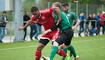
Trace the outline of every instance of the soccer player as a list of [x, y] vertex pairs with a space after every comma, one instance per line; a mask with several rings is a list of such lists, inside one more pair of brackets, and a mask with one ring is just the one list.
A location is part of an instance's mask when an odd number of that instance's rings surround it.
[[[65, 47], [69, 47], [73, 36], [74, 31], [73, 33], [72, 28], [72, 27], [69, 22], [69, 20], [65, 13], [61, 11], [61, 21], [58, 22], [60, 23], [56, 23], [55, 26], [45, 32], [48, 33], [55, 30], [58, 26], [59, 27], [61, 31], [61, 36], [56, 39], [53, 44], [52, 50], [49, 58], [48, 57], [44, 57], [47, 59], [45, 60], [53, 60], [54, 57], [57, 52], [58, 48], [58, 46], [63, 44], [63, 43], [67, 46]], [[54, 8], [57, 7], [61, 8], [60, 3], [58, 2], [56, 2], [52, 4], [53, 9]], [[54, 21], [57, 22], [58, 21], [58, 17], [56, 13], [54, 11]], [[65, 60], [67, 58], [66, 56]]]
[[[53, 13], [55, 10], [58, 18], [58, 21], [57, 22], [58, 24], [61, 19], [60, 9], [58, 8], [51, 8], [43, 10], [40, 10], [36, 7], [32, 7], [31, 9], [32, 15], [31, 20], [27, 22], [27, 24], [23, 27], [19, 27], [19, 30], [23, 30], [24, 29], [32, 23], [34, 22], [35, 23], [40, 23], [42, 26], [43, 24], [43, 26], [45, 30], [46, 31], [54, 26], [54, 18], [52, 13]], [[37, 49], [35, 53], [35, 60], [40, 60], [42, 48], [43, 49], [49, 41], [49, 40], [53, 39], [52, 40], [56, 39], [59, 35], [59, 28], [57, 28], [57, 29], [51, 32], [48, 33], [44, 32], [47, 34], [43, 34], [40, 39]], [[60, 49], [56, 50], [61, 52], [56, 52], [60, 55], [66, 57], [66, 53], [64, 52]]]
[[[65, 12], [67, 17], [68, 17], [70, 24], [72, 27], [73, 32], [79, 24], [80, 22], [79, 18], [78, 20], [77, 17], [75, 13], [71, 11], [68, 3], [63, 3], [62, 6], [63, 11]], [[65, 48], [69, 50], [72, 55], [73, 53], [74, 59], [72, 60], [76, 60], [76, 58], [80, 57], [78, 56], [77, 55], [73, 46], [74, 45], [69, 45], [71, 46], [67, 48]], [[77, 23], [73, 26], [74, 19], [76, 22]], [[67, 53], [67, 50], [66, 51]]]

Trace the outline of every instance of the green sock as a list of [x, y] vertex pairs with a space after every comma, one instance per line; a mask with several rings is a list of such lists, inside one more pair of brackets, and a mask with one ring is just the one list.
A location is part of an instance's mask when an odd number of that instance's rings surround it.
[[57, 52], [58, 48], [58, 46], [53, 46], [52, 50], [50, 54], [50, 60], [54, 60], [53, 59]]
[[67, 56], [66, 55], [65, 60], [70, 60], [70, 57], [68, 53]]
[[67, 52], [67, 48], [64, 48], [63, 50], [66, 54]]
[[68, 49], [73, 55], [75, 58], [77, 55], [73, 46], [71, 44], [70, 47]]

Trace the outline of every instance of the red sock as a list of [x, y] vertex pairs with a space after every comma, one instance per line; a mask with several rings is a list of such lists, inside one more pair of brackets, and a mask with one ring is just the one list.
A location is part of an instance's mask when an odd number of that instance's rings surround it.
[[58, 49], [57, 54], [61, 56], [66, 57], [67, 55], [62, 49]]
[[35, 60], [40, 60], [41, 55], [41, 51], [36, 50], [35, 55]]

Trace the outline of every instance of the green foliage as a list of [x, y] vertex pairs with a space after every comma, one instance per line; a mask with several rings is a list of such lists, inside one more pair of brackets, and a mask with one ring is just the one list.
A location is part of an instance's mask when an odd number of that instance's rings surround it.
[[[87, 4], [105, 4], [105, 0], [77, 0], [80, 2], [78, 3]], [[65, 2], [74, 3], [74, 0], [44, 0], [47, 1], [54, 2], [58, 1], [61, 2]]]

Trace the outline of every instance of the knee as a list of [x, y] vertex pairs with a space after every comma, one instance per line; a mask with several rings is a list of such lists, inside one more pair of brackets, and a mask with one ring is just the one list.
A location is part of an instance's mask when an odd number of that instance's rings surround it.
[[66, 48], [65, 44], [63, 44], [61, 45], [60, 46], [61, 49]]
[[38, 45], [37, 50], [40, 51], [43, 49], [44, 45]]
[[59, 45], [55, 40], [53, 46], [58, 46]]

